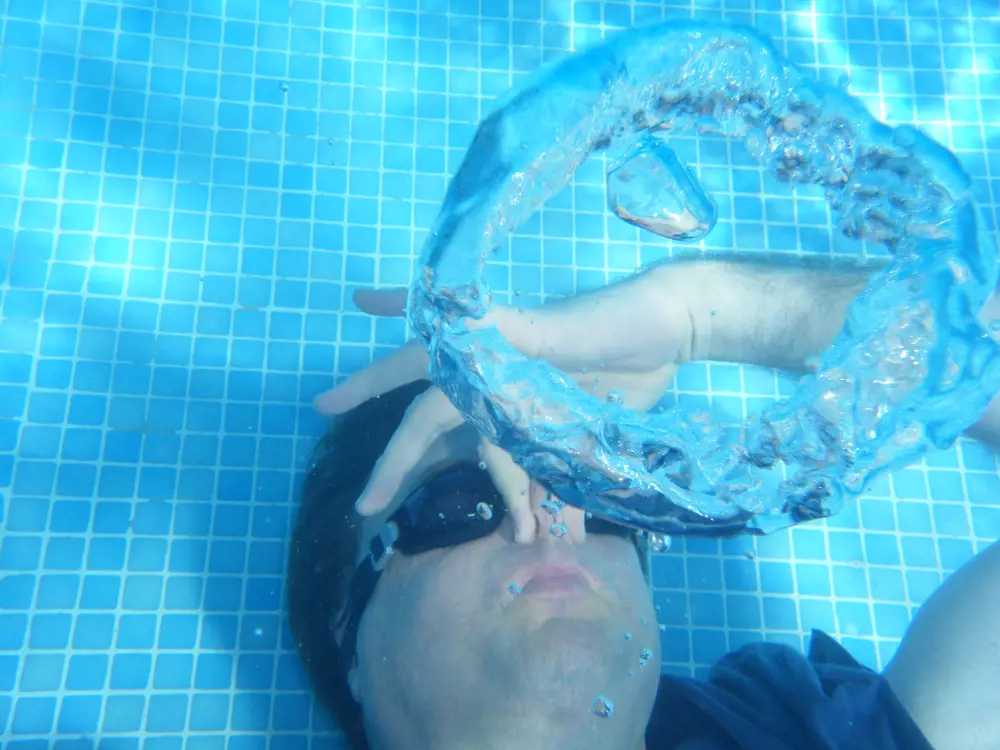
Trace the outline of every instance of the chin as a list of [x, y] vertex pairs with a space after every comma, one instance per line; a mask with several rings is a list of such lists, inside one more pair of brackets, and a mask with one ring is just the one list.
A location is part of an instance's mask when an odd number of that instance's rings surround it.
[[629, 656], [622, 647], [627, 642], [621, 637], [615, 638], [609, 629], [608, 624], [574, 618], [551, 618], [526, 635], [519, 648], [526, 682], [564, 687], [589, 686], [593, 683], [603, 683], [627, 675]]
[[544, 623], [554, 620], [564, 621], [575, 620], [607, 624], [609, 620], [618, 619], [608, 601], [592, 592], [568, 596], [521, 596], [507, 607], [506, 611], [510, 616], [522, 619], [532, 627], [541, 627]]

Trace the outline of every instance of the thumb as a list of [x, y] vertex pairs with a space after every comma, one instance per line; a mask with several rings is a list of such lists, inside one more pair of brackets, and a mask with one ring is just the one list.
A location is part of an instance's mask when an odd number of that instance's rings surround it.
[[409, 293], [407, 288], [388, 288], [386, 289], [359, 289], [354, 292], [353, 301], [360, 310], [371, 315], [381, 317], [404, 317]]

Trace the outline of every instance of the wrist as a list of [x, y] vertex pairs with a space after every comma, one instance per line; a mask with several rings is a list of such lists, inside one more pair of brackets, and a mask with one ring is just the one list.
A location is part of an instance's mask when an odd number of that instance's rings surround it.
[[711, 347], [713, 306], [707, 301], [710, 294], [717, 296], [717, 291], [711, 288], [716, 282], [713, 278], [717, 264], [696, 259], [679, 259], [653, 268], [649, 273], [655, 280], [657, 307], [654, 315], [664, 325], [670, 328], [677, 343], [676, 364], [709, 359]]
[[770, 258], [759, 259], [738, 257], [714, 260], [694, 259], [673, 264], [672, 286], [682, 294], [692, 327], [691, 359], [732, 362], [801, 372], [806, 358], [818, 354], [828, 347], [842, 327], [849, 304], [867, 283], [871, 271], [855, 267], [825, 268]]
[[744, 362], [746, 357], [747, 314], [756, 315], [759, 310], [743, 310], [746, 294], [739, 295], [734, 287], [737, 282], [740, 265], [735, 266], [723, 260], [709, 260], [695, 258], [680, 260], [665, 266], [666, 287], [683, 308], [687, 324], [684, 339], [686, 345], [678, 362], [710, 360], [732, 362]]

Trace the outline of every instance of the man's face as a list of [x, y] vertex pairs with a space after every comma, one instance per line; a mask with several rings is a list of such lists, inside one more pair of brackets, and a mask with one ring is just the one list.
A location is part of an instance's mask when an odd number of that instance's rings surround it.
[[[553, 517], [540, 506], [541, 493], [532, 493], [533, 510], [538, 521], [538, 536], [532, 544], [515, 545], [509, 515], [490, 537], [413, 556], [393, 555], [363, 616], [358, 639], [358, 664], [351, 681], [363, 708], [370, 738], [374, 748], [486, 748], [519, 746], [525, 750], [549, 748], [639, 748], [655, 697], [659, 675], [658, 630], [651, 600], [632, 541], [621, 537], [576, 531], [583, 525], [568, 517], [581, 511], [566, 507], [560, 515], [571, 531], [560, 539], [547, 531]], [[474, 436], [459, 432], [433, 446], [418, 473], [424, 478], [449, 462], [476, 460]], [[614, 705], [613, 716], [603, 717], [591, 710], [602, 695]]]

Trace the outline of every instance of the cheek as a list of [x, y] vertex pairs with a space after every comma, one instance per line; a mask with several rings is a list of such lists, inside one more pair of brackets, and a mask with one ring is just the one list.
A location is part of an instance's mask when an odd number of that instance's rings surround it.
[[366, 612], [363, 628], [372, 648], [366, 650], [365, 657], [387, 663], [391, 661], [416, 665], [430, 653], [442, 653], [438, 645], [443, 641], [457, 646], [457, 639], [474, 627], [476, 617], [481, 616], [483, 604], [482, 565], [474, 556], [463, 555], [459, 561], [456, 555], [439, 552], [430, 552], [416, 558], [395, 560], [396, 564], [386, 571]]
[[610, 538], [595, 539], [594, 560], [594, 566], [599, 576], [609, 584], [616, 593], [623, 615], [638, 619], [644, 617], [648, 620], [655, 620], [651, 593], [643, 575], [636, 549], [630, 541]]
[[476, 627], [485, 615], [485, 560], [474, 554], [472, 549], [462, 549], [430, 554], [435, 556], [421, 563], [417, 574], [421, 580], [423, 593], [416, 605], [414, 624], [426, 644], [431, 647], [444, 641], [456, 646], [460, 644], [462, 637]]

